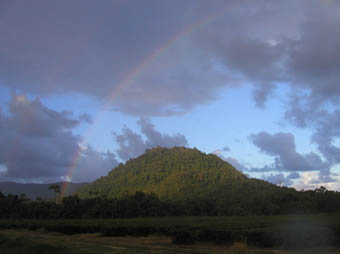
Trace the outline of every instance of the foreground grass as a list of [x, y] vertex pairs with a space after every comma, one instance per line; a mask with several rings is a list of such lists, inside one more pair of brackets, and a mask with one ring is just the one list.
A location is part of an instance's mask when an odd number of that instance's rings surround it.
[[146, 253], [169, 254], [190, 253], [195, 254], [203, 254], [207, 253], [214, 254], [218, 254], [222, 253], [229, 254], [286, 254], [290, 253], [295, 254], [340, 253], [340, 249], [332, 247], [323, 246], [315, 248], [302, 250], [294, 250], [264, 249], [249, 247], [243, 243], [236, 243], [229, 245], [206, 243], [199, 243], [187, 245], [179, 245], [173, 244], [171, 239], [167, 237], [152, 236], [146, 237], [135, 237], [131, 236], [123, 237], [104, 237], [99, 234], [89, 234], [65, 235], [58, 233], [48, 233], [41, 231], [13, 230], [0, 230], [0, 249], [2, 254], [15, 254], [19, 253], [38, 254], [84, 254], [97, 253], [106, 254], [110, 253], [129, 254], [142, 254]]
[[[78, 237], [77, 235], [98, 233], [102, 237], [158, 237], [165, 237], [170, 241], [175, 244], [211, 243], [227, 245], [231, 246], [236, 243], [241, 243], [254, 248], [277, 248], [295, 250], [309, 248], [315, 248], [321, 246], [338, 246], [340, 242], [340, 214], [323, 214], [319, 215], [267, 216], [231, 217], [177, 217], [147, 218], [99, 220], [0, 220], [0, 229], [4, 230], [9, 229], [17, 229], [15, 230], [27, 229], [39, 232], [57, 232], [74, 237]], [[34, 250], [38, 249], [43, 247], [37, 245], [31, 245]], [[27, 245], [24, 239], [18, 239], [23, 245]], [[61, 250], [51, 248], [50, 253]], [[59, 245], [52, 245], [52, 247], [59, 248]], [[66, 249], [61, 253], [66, 253]], [[30, 242], [34, 243], [34, 239]]]

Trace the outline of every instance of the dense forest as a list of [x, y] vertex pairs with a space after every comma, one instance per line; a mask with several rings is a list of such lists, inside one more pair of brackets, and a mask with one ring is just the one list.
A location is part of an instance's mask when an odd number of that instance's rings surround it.
[[206, 154], [196, 149], [191, 149], [183, 147], [166, 148], [158, 147], [146, 151], [144, 154], [134, 159], [129, 160], [124, 164], [119, 165], [106, 176], [98, 179], [92, 183], [85, 186], [78, 191], [78, 195], [82, 198], [102, 197], [115, 198], [133, 194], [137, 192], [152, 193], [156, 194], [161, 200], [183, 200], [201, 197], [211, 197], [224, 195], [224, 191], [230, 192], [224, 188], [231, 184], [236, 185], [247, 180], [248, 178], [229, 164], [213, 154]]
[[284, 188], [281, 192], [264, 194], [262, 191], [260, 195], [249, 191], [233, 196], [226, 197], [225, 201], [212, 199], [196, 199], [177, 201], [165, 200], [161, 200], [154, 194], [146, 194], [139, 191], [133, 195], [119, 198], [95, 198], [81, 199], [77, 196], [70, 196], [63, 198], [61, 202], [38, 200], [33, 201], [28, 199], [23, 195], [4, 195], [0, 192], [0, 218], [24, 218], [49, 219], [65, 218], [69, 219], [73, 218], [122, 218], [172, 216], [215, 216], [238, 215], [262, 215], [295, 214], [327, 213], [340, 211], [340, 193], [327, 190], [323, 188], [308, 191], [298, 192], [292, 189]]

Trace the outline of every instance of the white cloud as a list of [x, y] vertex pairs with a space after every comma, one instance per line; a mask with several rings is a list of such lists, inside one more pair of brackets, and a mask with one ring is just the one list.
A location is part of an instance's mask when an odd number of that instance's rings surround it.
[[309, 171], [311, 172], [303, 172], [299, 175], [301, 176], [298, 182], [291, 186], [299, 190], [303, 190], [301, 189], [307, 190], [319, 188], [323, 185], [326, 189], [331, 190], [340, 191], [340, 175], [333, 176], [334, 181], [329, 181], [325, 182], [321, 181], [319, 172], [313, 171]]

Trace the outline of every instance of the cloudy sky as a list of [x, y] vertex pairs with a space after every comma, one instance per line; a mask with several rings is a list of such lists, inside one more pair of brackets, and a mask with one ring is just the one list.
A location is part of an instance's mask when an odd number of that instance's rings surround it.
[[300, 189], [314, 188], [322, 185], [327, 188], [340, 190], [340, 2], [328, 0], [286, 0], [282, 1], [260, 0], [255, 1], [155, 0], [87, 0], [36, 0], [32, 1], [0, 0], [0, 181], [37, 182], [49, 182], [68, 180], [77, 182], [90, 181], [107, 174], [115, 165], [142, 154], [146, 148], [180, 146], [195, 147], [207, 153], [215, 153], [249, 176]]

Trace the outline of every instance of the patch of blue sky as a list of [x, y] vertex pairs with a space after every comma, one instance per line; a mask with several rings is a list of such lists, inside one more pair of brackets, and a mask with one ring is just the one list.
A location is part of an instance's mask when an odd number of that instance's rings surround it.
[[6, 170], [8, 170], [6, 165], [0, 163], [0, 173], [4, 173], [8, 171]]
[[[264, 109], [257, 108], [252, 97], [252, 89], [251, 85], [222, 90], [217, 100], [208, 104], [197, 106], [194, 110], [183, 115], [168, 117], [154, 117], [152, 121], [158, 131], [172, 135], [179, 133], [183, 134], [187, 138], [190, 147], [196, 147], [205, 152], [209, 153], [226, 146], [230, 147], [230, 152], [224, 152], [224, 156], [237, 158], [241, 163], [259, 167], [272, 163], [273, 158], [258, 151], [258, 148], [253, 145], [249, 139], [249, 134], [266, 131], [272, 134], [280, 131], [294, 133], [297, 151], [303, 154], [316, 150], [314, 145], [310, 143], [311, 130], [307, 129], [296, 128], [283, 120], [287, 94], [290, 90], [282, 83], [267, 102]], [[43, 105], [57, 111], [67, 110], [72, 111], [75, 117], [85, 113], [89, 114], [94, 119], [92, 124], [83, 123], [73, 130], [74, 134], [82, 136], [85, 141], [98, 151], [114, 151], [118, 148], [111, 132], [120, 133], [124, 125], [136, 132], [139, 133], [138, 118], [118, 112], [102, 110], [100, 102], [91, 97], [72, 93], [65, 95], [55, 95], [42, 98]], [[6, 109], [10, 98], [10, 90], [0, 86], [0, 96], [2, 108]], [[28, 95], [31, 99], [35, 97]]]
[[84, 139], [90, 144], [98, 151], [109, 151], [113, 152], [118, 149], [118, 145], [114, 138], [113, 132], [120, 134], [122, 130], [125, 126], [134, 131], [139, 133], [139, 128], [136, 122], [137, 122], [138, 118], [131, 116], [129, 116], [119, 112], [109, 111], [102, 111], [98, 111], [93, 123], [85, 130]]
[[102, 151], [104, 152], [108, 150], [112, 152], [117, 149], [117, 146], [112, 135], [112, 132], [120, 132], [124, 125], [128, 126], [129, 128], [136, 129], [136, 120], [137, 118], [125, 115], [121, 113], [107, 110], [103, 110], [100, 102], [90, 97], [78, 94], [70, 94], [66, 95], [57, 95], [48, 97], [43, 100], [44, 105], [58, 111], [68, 110], [72, 111], [75, 117], [85, 113], [90, 115], [93, 121], [92, 123], [82, 123], [72, 131], [74, 134], [79, 135], [84, 139], [84, 142], [90, 145], [98, 151]]
[[199, 106], [191, 112], [185, 115], [166, 118], [154, 118], [153, 121], [157, 129], [167, 133], [175, 133], [179, 132], [183, 134], [187, 137], [190, 147], [196, 147], [201, 150], [209, 153], [226, 146], [230, 148], [230, 152], [224, 152], [224, 156], [229, 156], [237, 158], [241, 162], [248, 163], [256, 167], [260, 167], [272, 163], [274, 158], [262, 153], [253, 145], [249, 139], [249, 134], [264, 131], [273, 134], [279, 132], [292, 132], [295, 136], [297, 151], [301, 153], [307, 153], [311, 151], [310, 136], [312, 131], [304, 129], [299, 129], [285, 122], [283, 118], [285, 110], [285, 97], [288, 91], [286, 86], [280, 85], [268, 100], [264, 109], [257, 108], [252, 97], [252, 86], [249, 85], [236, 88], [226, 89], [221, 93], [218, 100], [207, 105], [203, 105]]

